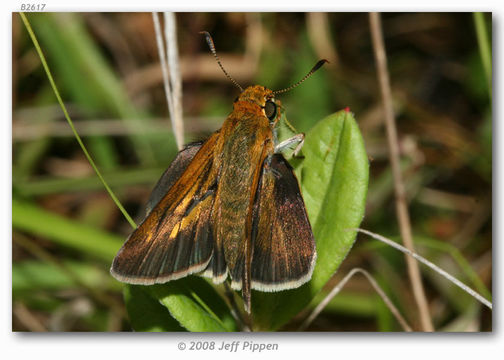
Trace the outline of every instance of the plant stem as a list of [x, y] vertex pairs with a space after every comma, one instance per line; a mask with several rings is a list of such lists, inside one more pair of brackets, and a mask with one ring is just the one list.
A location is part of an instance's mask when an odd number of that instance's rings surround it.
[[[415, 252], [414, 247], [409, 214], [406, 200], [404, 183], [403, 182], [399, 159], [399, 152], [398, 137], [394, 117], [392, 99], [389, 76], [387, 68], [387, 62], [381, 25], [381, 19], [379, 13], [370, 13], [370, 24], [379, 82], [382, 97], [389, 150], [389, 154], [394, 182], [396, 210], [402, 240], [405, 245], [410, 251]], [[434, 331], [420, 274], [418, 263], [412, 258], [406, 255], [406, 261], [410, 280], [415, 300], [418, 307], [422, 329], [429, 332]]]
[[331, 291], [318, 306], [314, 309], [310, 315], [302, 324], [297, 331], [304, 331], [328, 304], [342, 289], [346, 284], [355, 274], [359, 273], [363, 274], [382, 299], [387, 307], [402, 327], [407, 332], [411, 332], [412, 330], [400, 313], [374, 278], [366, 271], [360, 268], [353, 268]]

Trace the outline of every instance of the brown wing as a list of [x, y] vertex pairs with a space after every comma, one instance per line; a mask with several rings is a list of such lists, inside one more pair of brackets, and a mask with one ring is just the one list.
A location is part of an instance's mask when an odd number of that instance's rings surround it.
[[315, 242], [297, 180], [291, 167], [281, 154], [274, 154], [270, 162], [266, 159], [254, 209], [252, 269], [251, 267], [252, 289], [274, 292], [298, 287], [310, 279], [315, 263], [316, 255]]
[[177, 155], [170, 165], [158, 181], [150, 195], [149, 199], [146, 206], [146, 214], [147, 216], [150, 212], [165, 195], [174, 183], [179, 179], [203, 144], [203, 142], [195, 142], [186, 145]]
[[[150, 202], [153, 207], [139, 227], [132, 233], [114, 259], [111, 269], [111, 274], [120, 281], [135, 284], [147, 284], [161, 283], [183, 277], [189, 274], [203, 271], [207, 266], [213, 254], [213, 233], [211, 223], [211, 218], [216, 188], [217, 172], [213, 165], [214, 148], [219, 136], [216, 132], [204, 143], [190, 161], [191, 152], [196, 150], [191, 148], [182, 150], [168, 173], [181, 174], [176, 181], [161, 179]], [[166, 194], [158, 201], [162, 189], [167, 189]]]

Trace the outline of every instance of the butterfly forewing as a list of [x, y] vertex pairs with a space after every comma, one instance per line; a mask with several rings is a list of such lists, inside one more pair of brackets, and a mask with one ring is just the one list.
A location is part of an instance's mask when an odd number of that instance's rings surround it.
[[187, 168], [194, 157], [201, 147], [203, 142], [194, 142], [186, 145], [177, 155], [171, 164], [158, 181], [150, 195], [149, 199], [146, 206], [146, 214], [147, 216], [150, 212], [167, 193], [171, 187], [179, 178]]
[[[193, 146], [181, 151], [167, 173], [161, 179], [150, 202], [152, 208], [142, 223], [129, 237], [115, 258], [110, 272], [120, 281], [136, 284], [148, 284], [161, 283], [205, 270], [212, 256], [214, 242], [212, 225], [210, 220], [214, 202], [217, 176], [213, 162], [213, 152], [218, 136], [216, 132], [201, 147], [200, 152]], [[168, 179], [172, 172], [180, 175], [174, 182]], [[163, 198], [157, 199], [163, 188], [169, 188]], [[197, 152], [192, 159], [192, 152]]]

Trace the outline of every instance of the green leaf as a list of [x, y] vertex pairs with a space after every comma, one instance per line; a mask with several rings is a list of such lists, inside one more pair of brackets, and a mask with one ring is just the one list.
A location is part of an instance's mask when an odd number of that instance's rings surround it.
[[[348, 290], [341, 292], [330, 301], [322, 312], [334, 315], [339, 315], [343, 314], [346, 316], [354, 316], [360, 318], [371, 318], [376, 316], [378, 303], [381, 299], [376, 296], [370, 296], [366, 293], [353, 293]], [[312, 310], [330, 293], [322, 290], [312, 301], [308, 307]]]
[[[32, 178], [28, 180], [17, 180], [13, 187], [16, 192], [23, 196], [36, 196], [69, 192], [74, 192], [94, 190], [103, 190], [103, 184], [99, 178], [94, 174], [86, 177], [72, 178], [42, 176]], [[112, 188], [118, 188], [130, 185], [147, 184], [150, 186], [157, 181], [167, 167], [141, 167], [143, 168], [125, 169], [116, 169], [111, 172], [104, 173], [103, 176], [107, 183]]]
[[12, 201], [12, 222], [13, 228], [21, 230], [30, 233], [42, 236], [53, 242], [79, 251], [110, 263], [121, 246], [124, 241], [121, 237], [77, 222], [56, 214], [50, 212], [36, 205], [13, 198]]
[[105, 289], [121, 290], [121, 285], [113, 279], [105, 269], [86, 263], [66, 260], [61, 262], [66, 271], [54, 264], [39, 261], [29, 260], [14, 263], [12, 267], [12, 284], [13, 296], [17, 296], [21, 293], [32, 292], [42, 290], [51, 290], [51, 291], [77, 287], [81, 287], [69, 273], [69, 271], [83, 283], [90, 287]]
[[295, 169], [301, 181], [303, 196], [314, 234], [317, 248], [317, 260], [311, 281], [299, 288], [275, 293], [253, 292], [252, 298], [254, 330], [276, 330], [287, 322], [311, 301], [335, 272], [350, 250], [355, 240], [356, 232], [346, 230], [358, 227], [363, 219], [367, 192], [369, 164], [363, 141], [358, 126], [350, 112], [341, 111], [322, 119], [307, 135], [303, 149], [304, 161]]
[[217, 332], [236, 331], [236, 326], [229, 309], [224, 301], [211, 285], [205, 280], [199, 277], [191, 276], [190, 277], [166, 283], [162, 285], [156, 285], [148, 287], [151, 295], [167, 308], [172, 316], [186, 329], [193, 332]]
[[129, 285], [125, 285], [123, 293], [127, 310], [132, 328], [136, 331], [149, 332], [180, 331], [184, 331], [184, 329], [170, 314], [162, 304], [150, 294], [147, 287], [143, 286]]

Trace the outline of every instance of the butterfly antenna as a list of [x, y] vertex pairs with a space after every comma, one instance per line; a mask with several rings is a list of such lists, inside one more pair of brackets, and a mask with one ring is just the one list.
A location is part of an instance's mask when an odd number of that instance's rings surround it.
[[208, 45], [219, 66], [227, 77], [229, 79], [233, 82], [233, 84], [237, 86], [240, 90], [241, 91], [243, 91], [242, 85], [241, 87], [238, 83], [238, 82], [231, 77], [224, 68], [216, 52], [214, 43], [212, 38], [208, 31], [201, 31], [200, 34], [204, 34]]
[[308, 74], [305, 75], [301, 80], [294, 84], [284, 89], [280, 90], [273, 91], [274, 94], [278, 94], [286, 92], [296, 87], [302, 83], [312, 75], [321, 67], [326, 63], [330, 62], [329, 61], [325, 59], [323, 59], [318, 61]]

